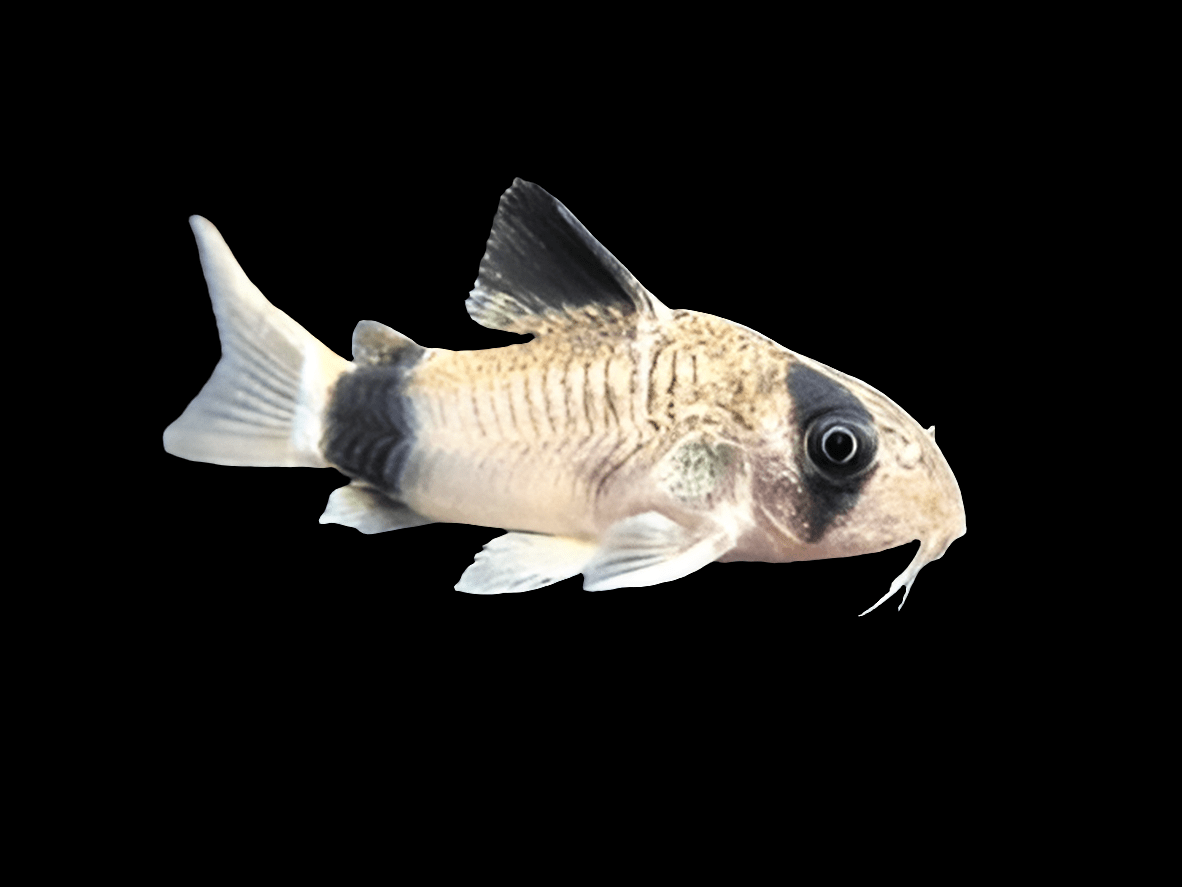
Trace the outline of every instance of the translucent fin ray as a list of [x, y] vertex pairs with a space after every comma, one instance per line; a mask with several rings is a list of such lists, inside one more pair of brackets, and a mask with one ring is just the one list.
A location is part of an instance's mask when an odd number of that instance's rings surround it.
[[584, 569], [584, 588], [590, 592], [625, 587], [643, 587], [676, 580], [696, 571], [719, 558], [733, 547], [734, 541], [730, 534], [715, 528], [702, 535], [693, 535], [679, 524], [657, 512], [648, 512], [617, 522], [608, 531], [594, 557]]
[[463, 593], [490, 594], [523, 592], [547, 586], [580, 573], [595, 551], [594, 543], [566, 537], [517, 532], [510, 532], [487, 543], [464, 573], [455, 588]]
[[200, 393], [164, 432], [163, 441], [166, 452], [189, 460], [228, 465], [327, 467], [319, 449], [323, 415], [331, 383], [351, 366], [269, 302], [244, 274], [216, 227], [198, 215], [188, 219], [195, 236], [218, 327], [223, 355]]

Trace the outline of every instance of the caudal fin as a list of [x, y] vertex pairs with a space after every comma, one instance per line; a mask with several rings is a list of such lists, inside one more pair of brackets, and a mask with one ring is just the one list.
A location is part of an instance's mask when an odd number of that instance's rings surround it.
[[179, 417], [163, 432], [164, 449], [172, 455], [191, 460], [226, 465], [328, 467], [320, 451], [322, 424], [330, 385], [352, 365], [331, 351], [287, 315], [270, 304], [246, 276], [215, 226], [196, 214], [188, 220], [196, 238], [220, 336], [222, 356], [207, 384]]

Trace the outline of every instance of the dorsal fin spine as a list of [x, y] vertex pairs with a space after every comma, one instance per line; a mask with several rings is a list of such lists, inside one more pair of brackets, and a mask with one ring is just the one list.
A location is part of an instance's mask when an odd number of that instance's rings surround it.
[[542, 335], [550, 328], [628, 318], [636, 323], [645, 318], [666, 319], [670, 313], [604, 246], [597, 241], [567, 208], [538, 185], [517, 179], [502, 196], [475, 284], [466, 305], [471, 317], [486, 327], [522, 334]]

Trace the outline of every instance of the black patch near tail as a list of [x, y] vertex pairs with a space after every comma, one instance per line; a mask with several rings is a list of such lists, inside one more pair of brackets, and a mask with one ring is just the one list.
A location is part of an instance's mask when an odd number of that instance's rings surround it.
[[[872, 417], [858, 398], [840, 383], [803, 364], [794, 363], [788, 373], [787, 385], [794, 407], [793, 420], [796, 430], [798, 468], [804, 481], [804, 494], [796, 504], [798, 512], [808, 524], [802, 528], [802, 537], [809, 543], [819, 542], [836, 518], [852, 509], [859, 499], [862, 488], [873, 473], [873, 462], [877, 446]], [[866, 432], [860, 456], [865, 458], [870, 468], [847, 478], [823, 471], [810, 458], [806, 435], [814, 422], [845, 422], [851, 428]]]
[[[322, 446], [324, 457], [346, 475], [363, 480], [389, 496], [397, 498], [403, 469], [414, 440], [413, 408], [404, 391], [409, 375], [426, 350], [408, 339], [382, 352], [373, 347], [363, 352], [358, 342], [368, 342], [372, 335], [361, 337], [355, 333], [354, 348], [356, 369], [341, 376], [337, 381], [327, 413]], [[359, 335], [367, 324], [375, 328], [381, 325], [362, 322], [358, 329]], [[369, 357], [368, 363], [360, 363], [361, 357]]]

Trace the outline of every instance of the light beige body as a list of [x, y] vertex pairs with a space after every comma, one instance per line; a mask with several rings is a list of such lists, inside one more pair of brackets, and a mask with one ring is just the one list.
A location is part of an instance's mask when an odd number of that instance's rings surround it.
[[[580, 325], [518, 345], [470, 353], [431, 349], [409, 384], [419, 430], [403, 484], [403, 499], [416, 512], [432, 519], [595, 540], [621, 518], [653, 510], [689, 526], [708, 518], [730, 522], [737, 531], [737, 544], [719, 560], [793, 561], [880, 551], [918, 538], [948, 537], [964, 527], [963, 504], [954, 478], [933, 438], [896, 405], [867, 385], [793, 353], [741, 325], [696, 311], [674, 310], [669, 321], [646, 329], [627, 323]], [[795, 360], [839, 377], [870, 409], [882, 434], [878, 466], [856, 508], [838, 518], [819, 542], [808, 544], [792, 500], [802, 492], [795, 461], [791, 400], [783, 380]]]
[[[761, 414], [776, 408], [770, 383], [762, 397], [756, 394], [752, 373], [781, 374], [788, 355], [778, 348], [779, 370], [755, 357], [776, 348], [749, 331], [709, 315], [677, 310], [671, 324], [645, 329], [627, 323], [580, 325], [525, 343], [487, 351], [461, 352], [431, 349], [406, 388], [416, 407], [416, 445], [402, 484], [407, 504], [421, 514], [437, 519], [595, 539], [620, 518], [651, 509], [691, 514], [701, 511], [710, 493], [699, 484], [689, 491], [677, 476], [663, 477], [659, 465], [689, 437], [703, 436], [744, 449], [760, 441]], [[735, 361], [749, 361], [748, 373], [736, 373]], [[786, 394], [777, 406], [786, 408]]]

